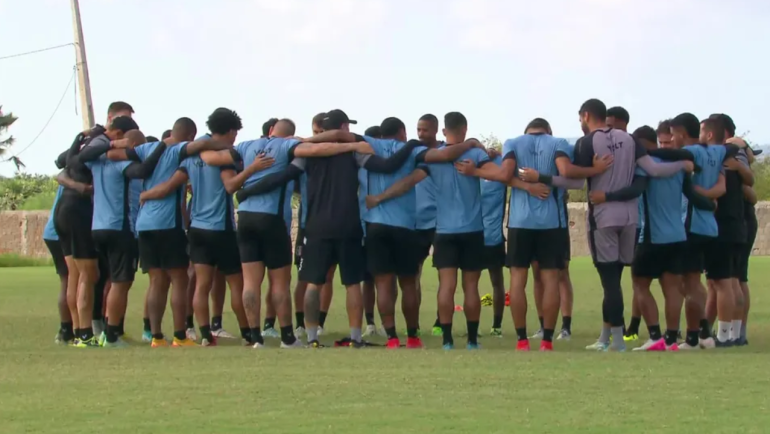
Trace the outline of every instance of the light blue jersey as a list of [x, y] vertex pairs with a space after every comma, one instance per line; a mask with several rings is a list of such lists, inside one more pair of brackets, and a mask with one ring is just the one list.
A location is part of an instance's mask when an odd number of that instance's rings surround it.
[[[693, 184], [707, 190], [711, 188], [716, 184], [721, 173], [723, 173], [723, 163], [726, 152], [726, 146], [713, 146], [691, 145], [683, 148], [693, 154], [694, 158], [694, 163], [701, 168], [700, 172], [692, 175]], [[709, 237], [717, 237], [718, 233], [717, 223], [713, 212], [698, 209], [693, 207], [690, 222], [689, 232]]]
[[97, 160], [84, 163], [91, 170], [93, 177], [94, 199], [94, 209], [92, 221], [92, 230], [130, 231], [136, 235], [135, 230], [136, 214], [132, 215], [132, 211], [137, 211], [139, 207], [139, 197], [132, 193], [131, 185], [136, 186], [136, 182], [132, 183], [132, 181], [124, 176], [124, 170], [133, 163], [129, 161], [112, 161], [102, 154]]
[[232, 231], [235, 227], [234, 212], [234, 207], [231, 195], [227, 193], [221, 177], [221, 171], [226, 169], [207, 165], [199, 156], [194, 156], [184, 160], [178, 169], [187, 173], [194, 193], [190, 202], [191, 227], [205, 230], [220, 231], [228, 230]]
[[[183, 223], [181, 208], [184, 197], [184, 188], [180, 187], [174, 194], [169, 195], [164, 198], [146, 201], [139, 211], [136, 227], [137, 232], [143, 231], [164, 230], [177, 228], [182, 229]], [[179, 166], [181, 149], [186, 146], [187, 141], [167, 148], [161, 157], [152, 175], [143, 181], [143, 191], [149, 190], [169, 180]], [[135, 151], [140, 160], [144, 161], [161, 142], [152, 142], [135, 147]]]
[[[507, 188], [505, 184], [498, 182], [481, 179], [481, 203], [484, 232], [485, 246], [496, 246], [504, 243], [503, 230], [503, 225]], [[499, 156], [491, 161], [498, 166], [502, 164], [502, 157]]]
[[54, 241], [58, 241], [59, 238], [54, 226], [54, 218], [55, 210], [64, 188], [63, 186], [59, 186], [57, 190], [51, 210], [46, 224], [44, 228], [43, 235], [44, 240]]
[[[653, 244], [666, 244], [682, 242], [687, 239], [685, 228], [681, 218], [684, 172], [680, 172], [672, 176], [664, 178], [650, 178], [646, 189], [639, 202], [640, 212], [640, 243], [647, 242]], [[637, 175], [648, 176], [641, 168], [637, 168]], [[653, 157], [656, 162], [660, 162], [660, 159]]]

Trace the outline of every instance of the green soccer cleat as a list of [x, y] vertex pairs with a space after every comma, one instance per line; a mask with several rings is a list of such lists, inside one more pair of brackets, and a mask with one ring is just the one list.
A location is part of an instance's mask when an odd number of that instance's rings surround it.
[[443, 334], [442, 328], [437, 326], [432, 328], [432, 335], [435, 336], [442, 336]]
[[624, 339], [625, 342], [632, 342], [637, 341], [639, 337], [638, 334], [631, 334], [629, 335], [624, 335], [623, 339]]
[[502, 330], [501, 328], [492, 328], [490, 332], [490, 336], [493, 337], [501, 338], [503, 337]]
[[77, 348], [96, 348], [100, 346], [98, 338], [94, 336], [89, 339], [85, 340], [81, 339], [74, 345]]

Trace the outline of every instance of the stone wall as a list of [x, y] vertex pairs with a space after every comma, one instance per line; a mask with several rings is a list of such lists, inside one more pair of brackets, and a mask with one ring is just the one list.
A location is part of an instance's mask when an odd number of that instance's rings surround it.
[[[48, 218], [48, 211], [5, 211], [0, 213], [0, 254], [15, 254], [33, 257], [47, 257], [49, 253], [42, 239], [42, 234]], [[582, 203], [569, 203], [570, 220], [571, 246], [573, 256], [585, 256], [589, 255], [586, 238], [585, 216], [587, 205]], [[770, 255], [770, 202], [761, 202], [755, 207], [759, 223], [759, 229], [753, 251], [753, 255]], [[292, 239], [296, 233], [296, 218], [293, 220]]]

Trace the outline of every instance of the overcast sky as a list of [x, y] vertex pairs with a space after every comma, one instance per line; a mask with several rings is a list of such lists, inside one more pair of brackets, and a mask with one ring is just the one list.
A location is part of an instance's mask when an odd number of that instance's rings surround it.
[[[742, 131], [751, 130], [750, 139], [770, 144], [768, 52], [770, 45], [770, 2], [757, 0], [160, 0], [80, 0], [97, 122], [104, 123], [108, 103], [122, 99], [135, 106], [137, 122], [146, 134], [159, 135], [181, 116], [193, 117], [202, 133], [207, 115], [220, 105], [239, 111], [245, 122], [239, 140], [259, 137], [261, 124], [270, 117], [290, 117], [298, 123], [298, 135], [310, 134], [310, 119], [317, 112], [340, 107], [360, 123], [359, 132], [389, 116], [400, 116], [414, 136], [419, 115], [460, 110], [468, 117], [471, 136], [494, 134], [502, 139], [518, 135], [533, 117], [545, 117], [552, 123], [555, 135], [572, 138], [581, 135], [576, 111], [584, 100], [595, 97], [630, 110], [632, 128], [689, 111], [702, 118], [714, 112], [729, 113]], [[10, 131], [18, 140], [11, 154], [22, 151], [42, 129], [73, 75], [74, 50], [66, 48], [0, 62], [0, 105], [20, 118]], [[73, 41], [71, 11], [67, 0], [0, 0], [0, 57]], [[68, 145], [82, 124], [73, 87], [39, 140], [20, 155], [30, 173], [54, 173], [53, 157]], [[13, 174], [11, 164], [0, 164], [0, 175]]]

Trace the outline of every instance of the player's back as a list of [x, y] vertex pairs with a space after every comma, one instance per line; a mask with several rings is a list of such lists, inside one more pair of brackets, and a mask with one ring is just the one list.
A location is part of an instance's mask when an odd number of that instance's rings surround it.
[[[707, 190], [713, 187], [718, 181], [719, 177], [723, 172], [723, 163], [727, 149], [723, 146], [710, 146], [697, 144], [684, 147], [684, 149], [690, 152], [693, 156], [695, 165], [700, 166], [700, 171], [692, 176], [693, 184]], [[688, 205], [689, 225], [689, 231], [696, 234], [712, 237], [718, 236], [718, 229], [715, 217], [714, 212], [698, 209]]]
[[[176, 192], [161, 199], [147, 201], [140, 209], [137, 224], [137, 231], [158, 230], [177, 228], [182, 228], [181, 206], [183, 198], [184, 188], [179, 188]], [[179, 166], [179, 157], [181, 148], [186, 145], [186, 141], [173, 146], [168, 147], [160, 158], [152, 175], [143, 182], [143, 190], [149, 190], [162, 183], [168, 181]], [[139, 146], [134, 149], [139, 157], [143, 161], [159, 146], [161, 142], [151, 142]]]
[[188, 158], [182, 162], [180, 169], [185, 170], [188, 176], [194, 193], [191, 200], [191, 227], [207, 230], [233, 230], [235, 226], [232, 196], [228, 194], [221, 178], [222, 168], [207, 165], [198, 155]]
[[362, 238], [361, 222], [358, 198], [359, 183], [358, 179], [359, 161], [354, 153], [344, 153], [333, 157], [313, 158], [308, 158], [306, 163], [307, 183], [307, 210], [306, 231], [309, 236], [331, 239]]
[[[465, 233], [483, 231], [483, 225], [481, 211], [480, 188], [480, 178], [460, 174], [452, 163], [433, 163], [428, 165], [430, 176], [435, 182], [437, 187], [437, 221], [436, 232], [440, 234]], [[485, 152], [477, 148], [472, 148], [464, 153], [458, 160], [469, 160], [474, 164], [478, 164], [483, 161], [489, 161]]]
[[131, 218], [132, 200], [138, 200], [130, 194], [131, 180], [125, 177], [123, 171], [132, 163], [128, 161], [114, 162], [108, 159], [105, 154], [95, 161], [85, 163], [92, 172], [94, 193], [93, 197], [94, 203], [94, 210], [92, 224], [92, 230], [117, 230], [128, 231], [134, 229]]
[[[504, 218], [507, 188], [506, 184], [499, 182], [487, 180], [481, 180], [481, 198], [482, 218], [484, 230], [485, 245], [491, 246], [503, 243], [503, 222]], [[498, 156], [492, 160], [493, 164], [502, 165], [502, 157]]]
[[[686, 234], [681, 214], [683, 197], [682, 190], [685, 175], [683, 171], [674, 175], [663, 178], [650, 178], [649, 182], [640, 202], [639, 208], [641, 228], [640, 242], [648, 241], [654, 244], [665, 244], [686, 241]], [[637, 173], [647, 175], [639, 168]], [[652, 157], [657, 163], [662, 160]]]
[[[244, 188], [254, 184], [269, 175], [283, 171], [289, 164], [291, 160], [290, 151], [300, 142], [295, 139], [289, 139], [277, 137], [272, 137], [238, 143], [235, 149], [243, 160], [244, 167], [251, 165], [257, 157], [263, 154], [267, 157], [273, 158], [274, 162], [271, 167], [259, 171], [248, 178], [244, 184]], [[290, 209], [292, 189], [293, 184], [286, 184], [266, 194], [251, 196], [241, 204], [239, 204], [239, 211], [268, 213], [285, 216], [286, 211]]]
[[[415, 229], [416, 219], [416, 193], [414, 187], [404, 194], [365, 212], [362, 217], [366, 222], [382, 224], [406, 228], [411, 230]], [[374, 195], [381, 194], [398, 181], [409, 175], [415, 167], [417, 155], [427, 148], [415, 146], [411, 154], [402, 166], [392, 173], [379, 173], [363, 170], [364, 179], [361, 184], [367, 195]], [[372, 146], [376, 156], [388, 159], [408, 144], [394, 139], [378, 139], [365, 137], [366, 141]]]

